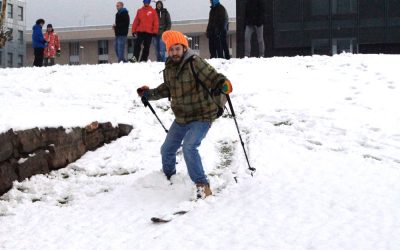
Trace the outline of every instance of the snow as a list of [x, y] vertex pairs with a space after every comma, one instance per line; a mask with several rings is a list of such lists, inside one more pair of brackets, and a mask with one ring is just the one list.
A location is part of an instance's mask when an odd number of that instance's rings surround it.
[[[84, 126], [93, 121], [131, 124], [134, 128], [130, 134], [93, 152], [89, 152], [66, 168], [46, 175], [37, 175], [18, 184], [0, 199], [0, 249], [364, 249], [400, 249], [400, 111], [400, 87], [397, 67], [400, 56], [388, 55], [355, 55], [344, 54], [331, 57], [324, 56], [258, 59], [208, 60], [211, 64], [231, 79], [234, 89], [232, 96], [238, 122], [252, 167], [258, 168], [255, 177], [250, 177], [233, 119], [220, 118], [214, 124], [199, 149], [215, 195], [199, 202], [190, 202], [193, 195], [193, 185], [188, 177], [182, 154], [178, 154], [178, 173], [171, 186], [160, 171], [161, 162], [159, 149], [165, 137], [165, 132], [148, 108], [144, 108], [134, 91], [144, 84], [154, 87], [161, 83], [163, 64], [157, 63], [122, 64], [87, 66], [57, 66], [49, 68], [0, 69], [0, 132], [46, 126]], [[152, 103], [164, 124], [169, 126], [174, 119], [166, 99]], [[189, 206], [192, 210], [167, 224], [157, 225], [151, 223], [150, 217], [166, 215]]]

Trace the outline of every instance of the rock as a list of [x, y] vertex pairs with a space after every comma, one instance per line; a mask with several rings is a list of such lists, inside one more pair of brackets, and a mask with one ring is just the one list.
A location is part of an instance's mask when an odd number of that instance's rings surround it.
[[96, 131], [90, 133], [86, 132], [83, 133], [83, 140], [85, 145], [88, 150], [94, 150], [104, 143], [104, 136], [100, 130], [96, 130]]
[[118, 124], [119, 133], [118, 136], [120, 137], [129, 135], [132, 130], [133, 130], [133, 126], [125, 124]]
[[12, 139], [13, 134], [12, 130], [11, 130], [6, 133], [2, 134], [0, 134], [0, 162], [4, 161], [8, 159], [13, 156], [14, 149], [13, 142], [13, 137]]
[[4, 163], [0, 163], [0, 196], [5, 193], [10, 189], [12, 188], [12, 185], [13, 181], [17, 180], [18, 178], [14, 168], [11, 164], [7, 162], [2, 162]]
[[44, 130], [42, 130], [43, 139], [45, 143], [46, 146], [53, 145], [57, 146], [60, 145], [67, 145], [72, 143], [78, 141], [82, 140], [82, 129], [80, 128], [75, 128], [66, 130], [62, 127], [58, 127], [60, 128], [47, 128]]
[[17, 138], [21, 145], [21, 153], [31, 153], [40, 148], [45, 146], [40, 130], [38, 128], [34, 128], [34, 129], [19, 131], [16, 134]]
[[50, 147], [49, 154], [49, 168], [52, 170], [59, 169], [67, 166], [68, 164], [73, 162], [80, 158], [86, 152], [86, 148], [82, 140], [80, 140], [67, 145], [61, 145]]
[[116, 127], [114, 128], [110, 122], [106, 122], [108, 123], [101, 123], [99, 124], [99, 128], [101, 131], [104, 137], [104, 142], [107, 143], [108, 143], [118, 138], [119, 131], [118, 127]]
[[23, 162], [23, 160], [18, 161], [20, 162], [17, 167], [18, 180], [21, 181], [25, 180], [25, 179], [37, 174], [45, 174], [49, 172], [48, 159], [48, 152], [47, 154], [45, 150], [38, 150], [31, 156], [27, 158]]

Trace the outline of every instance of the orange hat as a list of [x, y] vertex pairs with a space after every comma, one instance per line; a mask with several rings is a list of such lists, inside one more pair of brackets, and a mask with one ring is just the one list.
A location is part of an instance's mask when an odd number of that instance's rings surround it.
[[188, 42], [186, 38], [181, 32], [172, 30], [168, 30], [164, 32], [162, 36], [162, 39], [166, 45], [166, 50], [169, 51], [169, 50], [173, 45], [180, 44], [184, 45], [185, 47], [189, 47]]

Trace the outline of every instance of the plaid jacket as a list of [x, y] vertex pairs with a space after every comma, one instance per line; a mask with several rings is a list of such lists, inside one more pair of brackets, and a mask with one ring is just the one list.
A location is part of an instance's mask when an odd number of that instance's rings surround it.
[[202, 86], [197, 83], [190, 67], [190, 60], [193, 60], [194, 69], [200, 80], [210, 89], [222, 88], [223, 83], [227, 79], [224, 75], [219, 73], [203, 59], [197, 56], [189, 49], [185, 54], [181, 64], [174, 64], [172, 60], [168, 59], [164, 71], [164, 82], [156, 88], [149, 90], [149, 100], [157, 100], [163, 98], [170, 97], [171, 101], [171, 107], [176, 118], [176, 123], [186, 124], [193, 121], [199, 121], [212, 122], [216, 119], [216, 115], [218, 110], [217, 106]]

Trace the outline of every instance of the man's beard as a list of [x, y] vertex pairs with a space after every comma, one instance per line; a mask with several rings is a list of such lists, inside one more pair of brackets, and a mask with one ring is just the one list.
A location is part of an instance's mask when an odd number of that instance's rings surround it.
[[182, 61], [183, 56], [172, 56], [173, 63], [176, 64], [180, 64]]

